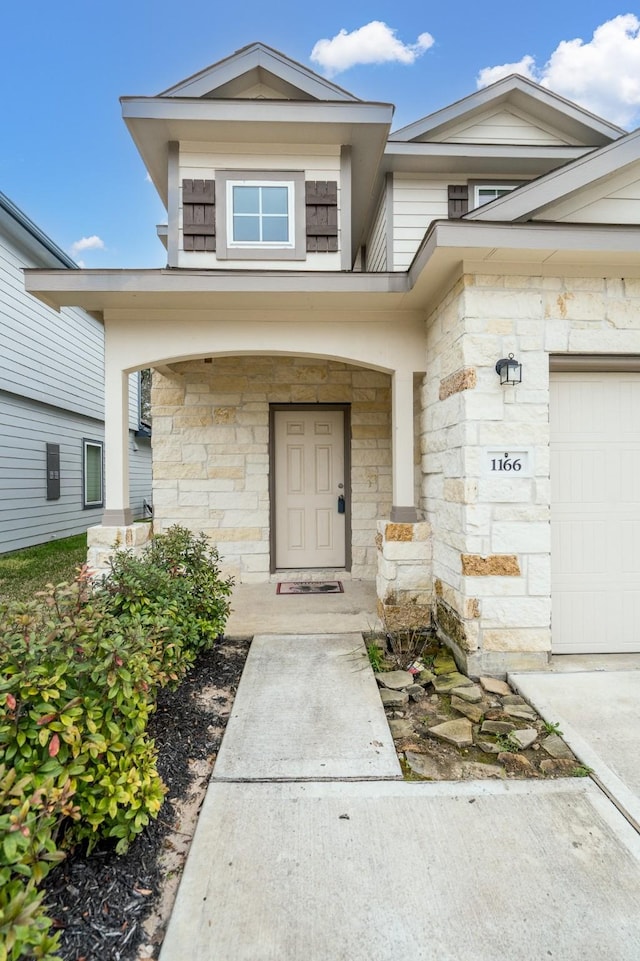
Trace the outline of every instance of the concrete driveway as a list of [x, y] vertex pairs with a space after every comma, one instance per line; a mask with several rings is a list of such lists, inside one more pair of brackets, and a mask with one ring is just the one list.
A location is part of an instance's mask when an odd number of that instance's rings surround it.
[[558, 724], [564, 739], [584, 765], [592, 769], [594, 778], [615, 804], [640, 830], [640, 670], [590, 670], [566, 672], [556, 673], [528, 673], [510, 675], [509, 681], [536, 709], [545, 720]]

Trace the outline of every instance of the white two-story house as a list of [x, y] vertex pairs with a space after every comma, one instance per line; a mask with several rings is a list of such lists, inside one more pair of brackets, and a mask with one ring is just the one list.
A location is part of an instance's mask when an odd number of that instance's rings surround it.
[[127, 382], [132, 371], [153, 366], [153, 495], [157, 531], [177, 521], [207, 532], [238, 581], [253, 582], [337, 572], [343, 577], [376, 579], [380, 613], [436, 626], [471, 672], [546, 665], [550, 651], [637, 651], [640, 596], [640, 134], [624, 131], [521, 77], [510, 77], [393, 133], [391, 105], [363, 101], [276, 51], [255, 43], [154, 97], [123, 97], [124, 119], [167, 210], [165, 270], [30, 270], [26, 283], [31, 293], [60, 308], [82, 307], [103, 319], [106, 335], [108, 473], [104, 516], [93, 534], [95, 562], [120, 530], [135, 542], [128, 483]]
[[[100, 523], [104, 505], [104, 329], [101, 319], [75, 306], [57, 311], [24, 292], [23, 269], [38, 267], [78, 273], [78, 265], [5, 195], [0, 193], [0, 554], [76, 534]], [[143, 518], [145, 500], [151, 504], [151, 456], [149, 431], [140, 427], [139, 378], [137, 372], [128, 378], [127, 429], [132, 513]]]

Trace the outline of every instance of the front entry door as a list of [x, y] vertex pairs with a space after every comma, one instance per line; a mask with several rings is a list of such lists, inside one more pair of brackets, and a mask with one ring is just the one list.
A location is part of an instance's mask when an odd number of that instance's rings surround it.
[[344, 435], [344, 410], [297, 410], [274, 411], [276, 568], [303, 568], [345, 567], [345, 513], [339, 513], [339, 496], [345, 494]]

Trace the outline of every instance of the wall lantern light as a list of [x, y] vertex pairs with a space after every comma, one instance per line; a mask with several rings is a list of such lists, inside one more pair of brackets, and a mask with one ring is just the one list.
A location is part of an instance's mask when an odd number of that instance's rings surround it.
[[521, 383], [522, 379], [522, 364], [515, 360], [512, 352], [507, 358], [503, 358], [497, 361], [495, 368], [500, 377], [500, 385], [513, 385]]

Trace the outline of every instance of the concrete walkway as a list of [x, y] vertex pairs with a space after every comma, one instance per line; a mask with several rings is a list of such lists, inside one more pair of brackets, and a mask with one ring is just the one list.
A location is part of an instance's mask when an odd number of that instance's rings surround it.
[[[378, 708], [350, 656], [342, 656], [335, 637], [256, 637], [203, 808], [160, 958], [164, 961], [423, 961], [599, 961], [636, 961], [640, 956], [640, 837], [592, 780], [410, 783], [395, 780], [343, 779], [371, 776], [372, 740], [382, 743], [376, 763], [389, 761], [388, 741], [378, 730]], [[318, 706], [335, 684], [350, 703], [325, 710]], [[309, 781], [324, 753], [334, 780]], [[344, 751], [336, 742], [342, 729], [352, 767], [343, 768]], [[270, 655], [281, 664], [277, 672], [267, 668]], [[322, 726], [328, 724], [326, 750], [322, 752]]]

